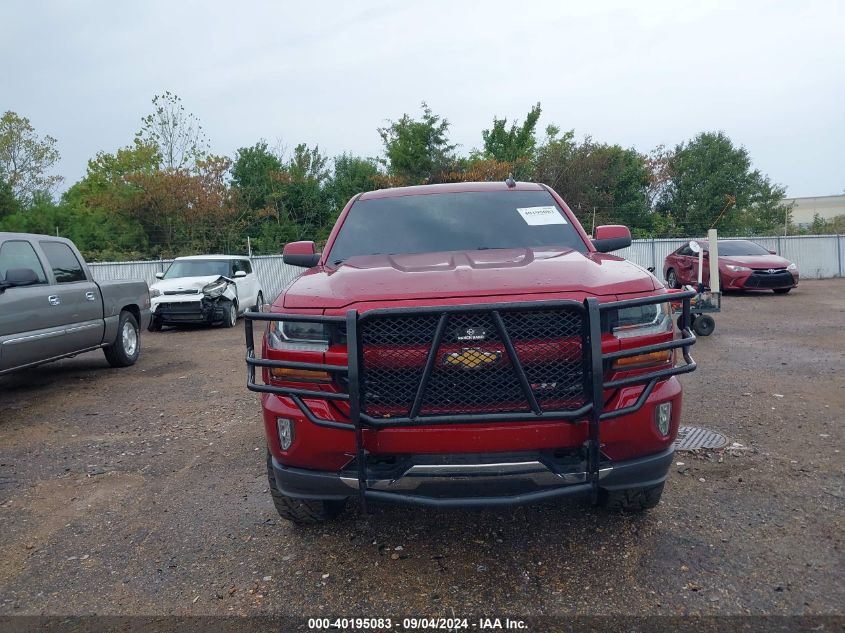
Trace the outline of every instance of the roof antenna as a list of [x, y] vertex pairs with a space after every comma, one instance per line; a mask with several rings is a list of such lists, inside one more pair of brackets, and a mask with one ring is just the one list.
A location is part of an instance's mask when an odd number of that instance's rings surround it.
[[509, 173], [507, 178], [505, 181], [506, 186], [509, 188], [513, 188], [517, 185], [513, 178], [513, 174]]

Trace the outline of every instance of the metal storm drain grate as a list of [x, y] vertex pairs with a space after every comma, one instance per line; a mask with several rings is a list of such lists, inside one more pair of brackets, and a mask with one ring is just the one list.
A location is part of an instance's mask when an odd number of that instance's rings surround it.
[[703, 428], [682, 426], [679, 429], [677, 438], [675, 442], [675, 450], [684, 451], [689, 451], [701, 449], [716, 449], [725, 447], [728, 442], [727, 437], [720, 433]]

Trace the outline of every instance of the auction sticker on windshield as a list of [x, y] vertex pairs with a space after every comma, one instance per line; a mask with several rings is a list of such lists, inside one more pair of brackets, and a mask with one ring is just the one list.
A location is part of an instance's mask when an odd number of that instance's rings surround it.
[[567, 224], [566, 220], [555, 206], [539, 206], [535, 207], [517, 208], [517, 210], [528, 225], [536, 226], [540, 225]]

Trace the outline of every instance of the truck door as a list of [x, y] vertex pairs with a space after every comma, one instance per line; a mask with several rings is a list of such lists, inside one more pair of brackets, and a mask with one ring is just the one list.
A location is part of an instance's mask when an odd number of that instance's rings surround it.
[[66, 328], [63, 344], [65, 354], [95, 347], [102, 342], [104, 332], [103, 305], [100, 288], [96, 283], [89, 279], [79, 259], [72, 249], [65, 242], [42, 240], [39, 244], [51, 269], [56, 282], [50, 299], [51, 307], [58, 307], [64, 315]]
[[33, 285], [8, 288], [0, 294], [0, 371], [13, 369], [58, 355], [52, 351], [56, 341], [63, 336], [65, 328], [64, 320], [60, 311], [53, 310], [48, 298], [53, 294], [54, 286], [50, 285], [43, 265], [31, 243], [22, 239], [9, 239], [0, 244], [0, 279], [5, 280], [7, 270], [14, 268], [29, 268], [35, 272], [39, 282]]

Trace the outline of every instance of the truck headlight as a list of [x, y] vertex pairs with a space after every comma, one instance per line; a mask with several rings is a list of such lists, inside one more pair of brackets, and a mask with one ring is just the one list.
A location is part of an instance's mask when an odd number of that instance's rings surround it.
[[326, 325], [318, 322], [286, 322], [272, 321], [268, 329], [268, 343], [271, 348], [282, 350], [317, 351], [327, 351], [330, 340], [330, 334]]
[[798, 269], [798, 267], [796, 263], [792, 262], [791, 261], [787, 268], [788, 271], [797, 271]]
[[150, 298], [154, 298], [162, 295], [162, 291], [156, 288], [150, 288], [149, 290], [149, 294]]
[[218, 281], [212, 282], [203, 287], [202, 291], [204, 295], [210, 298], [216, 298], [222, 295], [228, 285], [228, 282], [224, 280], [220, 280]]
[[610, 314], [612, 333], [619, 338], [653, 335], [673, 331], [673, 326], [668, 303], [655, 304], [618, 309]]
[[729, 271], [734, 272], [744, 272], [751, 271], [751, 268], [743, 266], [737, 265], [733, 265], [727, 264], [726, 267]]

